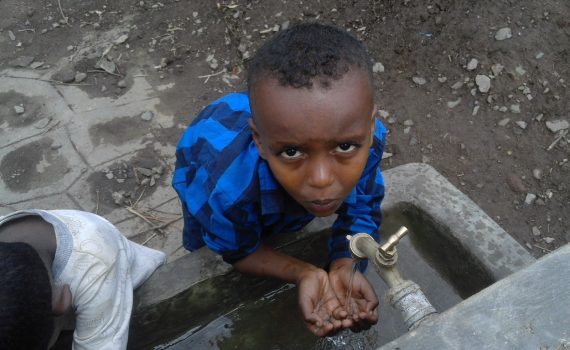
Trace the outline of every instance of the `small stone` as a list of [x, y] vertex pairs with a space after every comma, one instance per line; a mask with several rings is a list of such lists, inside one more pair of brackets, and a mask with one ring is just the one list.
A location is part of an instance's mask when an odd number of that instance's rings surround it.
[[414, 126], [414, 124], [415, 124], [413, 120], [409, 119], [403, 122], [404, 126]]
[[516, 73], [521, 76], [525, 75], [527, 73], [525, 69], [521, 66], [520, 65], [515, 68]]
[[149, 186], [152, 187], [155, 185], [156, 181], [155, 177], [153, 175], [150, 179], [150, 181]]
[[454, 90], [460, 89], [463, 85], [463, 82], [461, 81], [459, 81], [455, 83], [450, 87]]
[[537, 168], [534, 168], [532, 172], [534, 178], [541, 181], [543, 173], [541, 169]]
[[409, 141], [409, 145], [412, 146], [416, 145], [418, 142], [417, 138], [414, 136], [412, 136]]
[[514, 174], [510, 174], [507, 178], [507, 182], [512, 191], [518, 193], [522, 193], [527, 192], [527, 190], [521, 178]]
[[478, 87], [479, 91], [483, 93], [487, 93], [489, 90], [491, 86], [491, 81], [489, 77], [485, 75], [477, 75], [475, 79], [475, 81]]
[[499, 63], [498, 63], [491, 66], [491, 70], [493, 74], [495, 77], [497, 76], [503, 71], [504, 67], [504, 66]]
[[415, 84], [416, 82], [416, 84], [421, 86], [422, 85], [426, 84], [427, 80], [421, 77], [413, 77], [412, 79]]
[[117, 86], [120, 88], [126, 88], [127, 86], [126, 82], [123, 78], [121, 81], [120, 79], [117, 83]]
[[405, 127], [403, 131], [404, 134], [409, 134], [411, 130], [411, 127]]
[[562, 119], [556, 119], [558, 120], [546, 121], [546, 125], [549, 130], [553, 133], [556, 133], [562, 130], [568, 129], [570, 127], [570, 123], [566, 120]]
[[532, 205], [536, 199], [538, 197], [535, 194], [531, 193], [527, 193], [526, 197], [525, 198], [525, 204], [528, 205]]
[[460, 98], [456, 99], [458, 100], [452, 101], [448, 101], [447, 103], [447, 107], [451, 109], [456, 107], [460, 103], [462, 99]]
[[105, 56], [106, 57], [102, 57], [95, 65], [95, 68], [99, 68], [111, 74], [113, 74], [116, 70], [116, 66], [114, 62], [109, 59]]
[[141, 119], [146, 121], [150, 121], [154, 116], [153, 112], [151, 111], [144, 111], [140, 116]]
[[472, 58], [467, 65], [467, 69], [468, 71], [472, 71], [476, 69], [478, 65], [478, 60], [474, 58]]
[[472, 116], [476, 116], [480, 107], [481, 106], [477, 105], [473, 108], [472, 115]]
[[511, 105], [509, 109], [510, 109], [511, 112], [516, 114], [520, 114], [521, 110], [520, 112], [520, 105], [518, 104], [514, 104], [512, 105]]
[[509, 39], [512, 37], [512, 32], [510, 28], [509, 27], [505, 27], [498, 30], [495, 34], [495, 40], [500, 41], [504, 40]]
[[56, 73], [52, 76], [52, 80], [59, 81], [65, 83], [70, 83], [74, 81], [75, 79], [75, 71], [70, 67], [65, 67]]
[[152, 169], [153, 173], [159, 175], [159, 176], [163, 174], [164, 170], [164, 167], [163, 166], [159, 166], [157, 167], [153, 167]]
[[555, 241], [555, 239], [551, 237], [544, 237], [543, 240], [545, 243], [549, 244]]
[[84, 81], [87, 77], [87, 74], [83, 72], [77, 72], [75, 76], [75, 81], [76, 83], [80, 83]]
[[534, 226], [533, 226], [531, 230], [532, 230], [532, 232], [533, 236], [538, 237], [536, 236], [540, 236], [541, 233], [538, 227]]
[[397, 118], [393, 116], [391, 116], [392, 117], [389, 117], [387, 122], [389, 123], [387, 124], [395, 124], [397, 122]]
[[16, 39], [16, 38], [14, 34], [11, 30], [8, 31], [8, 35], [10, 39], [10, 40], [15, 41]]
[[106, 178], [110, 180], [114, 178], [114, 176], [113, 172], [109, 172], [111, 171], [108, 172], [105, 174]]
[[527, 242], [526, 244], [525, 242], [526, 247], [530, 250], [532, 250], [532, 245], [531, 244]]
[[538, 115], [534, 118], [535, 120], [540, 122], [542, 119], [544, 115], [543, 113], [542, 113]]
[[539, 52], [535, 57], [536, 59], [540, 59], [543, 58], [544, 54], [543, 52]]
[[25, 110], [23, 106], [24, 105], [17, 105], [15, 106], [14, 107], [14, 111], [18, 114], [22, 114], [26, 111]]
[[376, 62], [373, 66], [372, 70], [373, 70], [374, 73], [381, 73], [385, 71], [385, 69], [384, 65], [380, 62]]
[[117, 38], [114, 42], [116, 44], [122, 44], [127, 41], [129, 37], [128, 34], [123, 34]]
[[381, 117], [385, 119], [386, 118], [391, 114], [387, 111], [385, 110], [379, 110], [378, 112]]
[[71, 51], [74, 50], [74, 46], [73, 45], [69, 45], [68, 47], [67, 45], [67, 51]]
[[141, 174], [146, 177], [149, 177], [153, 175], [153, 171], [150, 169], [139, 167], [135, 170], [140, 174]]
[[113, 192], [112, 194], [112, 198], [115, 204], [117, 205], [121, 205], [124, 199], [124, 197], [122, 193], [118, 192]]
[[286, 21], [284, 21], [281, 25], [281, 30], [285, 30], [289, 28], [290, 24], [290, 21], [288, 20]]
[[107, 89], [108, 88], [104, 85], [102, 85], [101, 88], [101, 92], [105, 92]]
[[527, 128], [527, 123], [523, 121], [517, 121], [515, 122], [522, 130], [523, 128], [523, 130]]
[[44, 65], [44, 62], [38, 61], [36, 61], [30, 64], [30, 68], [35, 69], [37, 69]]
[[443, 83], [447, 81], [447, 77], [443, 76], [437, 78], [440, 83]]
[[509, 109], [505, 106], [502, 106], [498, 108], [499, 111], [503, 113], [507, 112], [508, 110]]

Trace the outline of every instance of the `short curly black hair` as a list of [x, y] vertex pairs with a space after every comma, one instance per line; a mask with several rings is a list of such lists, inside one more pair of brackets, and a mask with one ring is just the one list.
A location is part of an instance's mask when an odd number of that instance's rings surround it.
[[54, 317], [52, 311], [52, 290], [48, 272], [42, 260], [36, 250], [29, 245], [21, 242], [12, 243], [0, 242], [0, 349], [47, 349], [52, 335]]
[[311, 88], [316, 80], [320, 86], [325, 88], [329, 87], [332, 81], [340, 79], [351, 67], [356, 66], [366, 72], [372, 85], [372, 61], [363, 43], [344, 29], [336, 26], [311, 22], [298, 24], [286, 30], [279, 32], [260, 47], [249, 66], [247, 79], [249, 91], [260, 77], [270, 77], [278, 79], [279, 83], [284, 86], [291, 86], [295, 88]]

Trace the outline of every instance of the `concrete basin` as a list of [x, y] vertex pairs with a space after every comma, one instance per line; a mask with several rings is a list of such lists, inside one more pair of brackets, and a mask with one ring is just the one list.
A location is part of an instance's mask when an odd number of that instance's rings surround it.
[[[222, 349], [229, 348], [267, 349], [332, 348], [330, 341], [315, 338], [304, 328], [297, 310], [294, 287], [278, 281], [242, 276], [205, 248], [185, 256], [162, 267], [136, 292], [129, 344], [129, 349], [174, 349], [197, 348]], [[528, 253], [477, 206], [431, 167], [424, 164], [408, 164], [385, 171], [387, 192], [383, 208], [386, 217], [382, 229], [383, 236], [389, 235], [402, 225], [406, 225], [411, 233], [400, 243], [398, 267], [404, 278], [412, 280], [419, 284], [432, 303], [441, 313], [535, 261]], [[326, 260], [328, 228], [334, 217], [314, 221], [302, 232], [272, 238], [272, 244], [285, 252], [322, 266]], [[400, 315], [386, 303], [384, 295], [386, 287], [371, 267], [366, 273], [381, 299], [381, 317], [379, 323], [370, 330], [347, 339], [353, 344], [360, 343], [362, 348], [375, 348], [394, 340], [407, 332]]]

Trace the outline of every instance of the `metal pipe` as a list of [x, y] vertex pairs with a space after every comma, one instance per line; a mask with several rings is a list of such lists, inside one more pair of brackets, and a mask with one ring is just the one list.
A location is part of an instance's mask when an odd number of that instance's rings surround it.
[[435, 309], [428, 300], [417, 284], [411, 281], [403, 279], [395, 266], [397, 259], [397, 252], [396, 247], [400, 240], [407, 232], [407, 228], [401, 227], [396, 233], [389, 238], [385, 244], [381, 246], [368, 234], [359, 233], [353, 236], [347, 235], [346, 237], [350, 242], [349, 247], [354, 258], [359, 259], [367, 259], [372, 262], [377, 272], [389, 287], [388, 296], [390, 304], [395, 308], [401, 311], [405, 322], [409, 330], [415, 329], [423, 322], [431, 318], [437, 313]]

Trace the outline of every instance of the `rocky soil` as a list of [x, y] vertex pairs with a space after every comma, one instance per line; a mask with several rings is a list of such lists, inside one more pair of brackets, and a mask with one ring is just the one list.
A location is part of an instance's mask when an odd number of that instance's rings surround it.
[[[345, 27], [365, 42], [375, 62], [376, 99], [380, 108], [379, 116], [390, 130], [384, 169], [410, 162], [424, 162], [433, 166], [473, 200], [535, 256], [540, 256], [570, 241], [570, 137], [569, 133], [570, 111], [570, 2], [563, 0], [530, 1], [408, 0], [253, 1], [161, 0], [88, 1], [84, 0], [0, 0], [0, 68], [54, 70], [50, 80], [54, 84], [74, 84], [94, 96], [120, 97], [137, 78], [143, 76], [155, 86], [171, 85], [169, 90], [155, 90], [161, 101], [160, 110], [177, 116], [179, 125], [186, 125], [203, 106], [225, 93], [244, 88], [246, 64], [262, 41], [273, 33], [301, 21], [321, 21]], [[96, 181], [114, 181], [113, 191], [106, 194], [104, 205], [117, 205], [137, 197], [136, 185], [167, 181], [160, 166], [148, 160], [134, 168], [118, 166], [103, 173]], [[4, 95], [0, 105], [0, 119], [18, 119], [30, 106]], [[175, 145], [183, 129], [177, 127], [157, 130], [154, 134], [165, 143]], [[150, 112], [140, 116], [142, 120], [153, 119]], [[122, 182], [131, 187], [121, 189]]]

